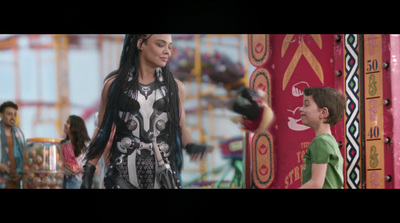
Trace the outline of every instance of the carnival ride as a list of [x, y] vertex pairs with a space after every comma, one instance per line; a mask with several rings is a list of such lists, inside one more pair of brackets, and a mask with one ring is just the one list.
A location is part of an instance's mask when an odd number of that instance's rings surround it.
[[[224, 109], [223, 101], [231, 96], [232, 91], [248, 84], [248, 61], [245, 55], [246, 35], [174, 35], [174, 41], [173, 56], [169, 63], [174, 75], [184, 83], [187, 89], [187, 100], [194, 102], [186, 109], [187, 119], [197, 119], [188, 126], [193, 133], [197, 133], [197, 140], [201, 143], [210, 143], [217, 148], [222, 147], [224, 152], [223, 158], [233, 160], [224, 166], [215, 167], [215, 152], [209, 158], [198, 165], [184, 170], [190, 173], [197, 173], [201, 176], [185, 184], [185, 186], [194, 187], [201, 185], [203, 187], [226, 187], [224, 180], [229, 172], [234, 171], [234, 176], [227, 187], [241, 187], [241, 156], [229, 156], [229, 142], [232, 136], [228, 135], [219, 135], [214, 130], [215, 119], [222, 118], [229, 120], [229, 114], [215, 114], [215, 109]], [[36, 70], [33, 74], [37, 80], [44, 79], [45, 68], [50, 67], [54, 68], [55, 83], [49, 83], [55, 86], [56, 100], [52, 101], [44, 100], [43, 82], [37, 81], [37, 99], [33, 101], [26, 101], [21, 99], [22, 90], [20, 86], [21, 80], [19, 56], [20, 50], [19, 35], [3, 35], [0, 39], [0, 51], [12, 50], [13, 60], [12, 64], [14, 79], [15, 102], [19, 105], [21, 110], [27, 107], [35, 108], [34, 118], [31, 124], [33, 136], [42, 125], [54, 125], [59, 137], [63, 137], [63, 124], [73, 108], [80, 108], [80, 116], [86, 121], [96, 113], [99, 107], [100, 99], [91, 102], [85, 107], [72, 103], [70, 99], [70, 77], [69, 51], [74, 50], [83, 50], [94, 49], [98, 51], [99, 57], [100, 72], [97, 84], [102, 87], [102, 82], [106, 75], [117, 67], [120, 50], [124, 35], [28, 35], [28, 48], [35, 53]], [[232, 56], [215, 49], [223, 47], [233, 49], [237, 54], [237, 62], [233, 62]], [[235, 139], [237, 150], [243, 147], [241, 136]], [[215, 180], [216, 175], [224, 170], [221, 180]], [[43, 56], [45, 52], [52, 52], [50, 58]], [[17, 125], [24, 121], [18, 116]], [[49, 111], [57, 114], [55, 116], [47, 115]], [[203, 123], [206, 116], [209, 122], [204, 125]], [[234, 39], [226, 44], [226, 38]]]
[[[63, 124], [70, 112], [70, 108], [79, 106], [70, 103], [69, 58], [69, 50], [74, 49], [86, 50], [89, 47], [97, 47], [100, 57], [100, 79], [105, 77], [104, 71], [112, 67], [112, 56], [120, 52], [110, 53], [112, 47], [115, 52], [123, 38], [117, 35], [113, 36], [101, 35], [28, 35], [28, 49], [34, 51], [34, 58], [36, 65], [36, 70], [32, 72], [36, 80], [40, 80], [44, 79], [45, 71], [50, 67], [55, 70], [54, 75], [55, 83], [48, 83], [48, 85], [54, 85], [56, 90], [56, 99], [50, 102], [43, 100], [44, 90], [44, 85], [42, 81], [37, 81], [37, 97], [36, 101], [25, 101], [21, 99], [21, 79], [19, 58], [20, 46], [18, 42], [20, 35], [10, 35], [0, 40], [0, 50], [7, 50], [12, 49], [13, 59], [15, 99], [16, 103], [20, 106], [21, 110], [25, 107], [35, 107], [35, 119], [33, 120], [32, 127], [33, 134], [35, 134], [35, 130], [46, 124], [54, 125], [60, 137], [63, 137]], [[94, 102], [91, 106], [85, 109], [81, 116], [86, 120], [97, 111], [99, 102]], [[91, 46], [87, 44], [83, 44], [83, 39], [97, 39], [97, 46]], [[57, 116], [49, 116], [47, 111], [56, 111]], [[52, 53], [50, 57], [43, 55], [45, 51]], [[109, 44], [114, 41], [117, 44]]]
[[[187, 120], [197, 120], [188, 128], [198, 133], [198, 142], [210, 144], [217, 148], [226, 148], [227, 140], [235, 136], [219, 135], [224, 132], [215, 132], [215, 123], [216, 118], [226, 119], [230, 123], [229, 116], [225, 113], [216, 115], [214, 110], [222, 108], [226, 110], [223, 105], [223, 101], [230, 97], [234, 90], [248, 85], [247, 80], [248, 64], [247, 59], [242, 51], [246, 46], [245, 35], [184, 35], [184, 36], [174, 36], [174, 43], [180, 40], [194, 40], [194, 48], [191, 48], [183, 46], [181, 50], [173, 53], [174, 57], [170, 64], [171, 69], [175, 69], [174, 72], [177, 78], [184, 82], [188, 92], [186, 102], [195, 101], [193, 108], [185, 108], [187, 115]], [[236, 187], [241, 187], [241, 158], [235, 157], [233, 160], [228, 154], [222, 157], [231, 161], [226, 164], [217, 167], [215, 163], [215, 154], [213, 153], [208, 166], [206, 161], [202, 161], [199, 168], [185, 168], [185, 172], [190, 172], [199, 173], [201, 175], [185, 183], [183, 187], [197, 187], [199, 186], [207, 188]], [[226, 55], [217, 51], [212, 52], [213, 48], [218, 46], [222, 46], [236, 49], [237, 55], [237, 63], [235, 63]], [[223, 41], [225, 37], [230, 37], [234, 39], [230, 44]], [[226, 181], [227, 175], [234, 171], [230, 181]], [[206, 53], [202, 53], [200, 48], [205, 45], [206, 47]], [[223, 94], [218, 94], [218, 88], [224, 89]], [[206, 116], [209, 122], [204, 125], [203, 121]], [[238, 129], [239, 138], [243, 137]], [[239, 139], [239, 145], [243, 141]], [[229, 148], [225, 151], [229, 154]], [[219, 179], [215, 180], [218, 174]]]

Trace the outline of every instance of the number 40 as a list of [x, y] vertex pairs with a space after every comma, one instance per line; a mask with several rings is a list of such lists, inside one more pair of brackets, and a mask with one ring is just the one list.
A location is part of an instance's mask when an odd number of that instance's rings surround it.
[[379, 136], [379, 127], [377, 126], [373, 126], [375, 127], [371, 127], [369, 131], [368, 136], [371, 138], [378, 138]]

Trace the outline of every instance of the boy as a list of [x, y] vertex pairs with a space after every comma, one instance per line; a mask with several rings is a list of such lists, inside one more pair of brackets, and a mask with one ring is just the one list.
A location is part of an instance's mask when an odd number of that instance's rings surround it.
[[345, 100], [343, 96], [334, 89], [327, 87], [318, 87], [314, 88], [307, 88], [303, 90], [304, 95], [303, 102], [303, 106], [300, 110], [301, 117], [303, 125], [311, 127], [314, 131], [316, 136], [310, 144], [304, 156], [303, 160], [302, 185], [300, 188], [334, 188], [338, 189], [343, 188], [343, 160], [337, 143], [334, 137], [332, 136], [330, 128], [333, 126], [342, 118], [345, 106]]

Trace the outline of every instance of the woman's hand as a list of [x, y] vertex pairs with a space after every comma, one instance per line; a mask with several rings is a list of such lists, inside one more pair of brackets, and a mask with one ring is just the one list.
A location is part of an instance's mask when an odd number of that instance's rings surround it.
[[[188, 150], [187, 151], [190, 155], [190, 161], [195, 161], [193, 162], [201, 161], [205, 159], [207, 155], [207, 153], [211, 153], [214, 149], [214, 147], [212, 146], [204, 146], [205, 147], [204, 150], [200, 149], [201, 150], [196, 149]], [[199, 148], [203, 146], [203, 145], [193, 144], [191, 145], [193, 146]]]

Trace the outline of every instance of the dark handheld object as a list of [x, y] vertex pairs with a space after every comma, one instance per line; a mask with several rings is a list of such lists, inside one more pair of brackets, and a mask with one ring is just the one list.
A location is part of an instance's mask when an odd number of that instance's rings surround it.
[[206, 146], [201, 144], [191, 143], [187, 145], [186, 148], [187, 153], [191, 155], [194, 154], [201, 154], [201, 158], [202, 157], [206, 149]]
[[260, 115], [262, 111], [256, 100], [257, 100], [258, 96], [256, 92], [252, 91], [248, 88], [241, 88], [237, 93], [237, 100], [232, 101], [231, 104], [231, 109], [235, 112], [246, 117], [246, 118], [250, 120], [254, 120], [258, 118]]
[[80, 188], [83, 189], [91, 189], [93, 180], [94, 172], [95, 174], [96, 167], [88, 162], [85, 162], [87, 163], [83, 166], [83, 170], [82, 183]]
[[243, 130], [251, 132], [256, 132], [260, 133], [266, 130], [272, 122], [274, 117], [274, 114], [272, 110], [263, 100], [262, 96], [253, 91], [248, 88], [244, 87], [237, 92], [237, 99], [232, 99], [229, 103], [230, 109], [242, 116], [240, 119], [232, 119], [232, 121], [241, 123]]

